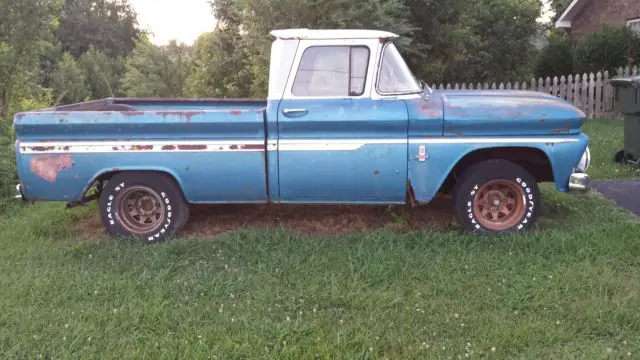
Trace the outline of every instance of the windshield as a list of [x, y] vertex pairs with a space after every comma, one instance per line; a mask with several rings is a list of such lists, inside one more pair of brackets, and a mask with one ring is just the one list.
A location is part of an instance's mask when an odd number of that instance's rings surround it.
[[394, 94], [417, 93], [422, 91], [420, 86], [414, 77], [394, 44], [390, 43], [384, 49], [378, 82], [378, 91], [382, 94]]

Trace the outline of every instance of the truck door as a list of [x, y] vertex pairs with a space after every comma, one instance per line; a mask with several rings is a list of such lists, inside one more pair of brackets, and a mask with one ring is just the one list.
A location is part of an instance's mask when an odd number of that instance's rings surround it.
[[406, 103], [399, 99], [372, 99], [371, 96], [377, 63], [376, 55], [381, 45], [378, 39], [352, 41], [336, 40], [335, 44], [326, 40], [318, 43], [301, 41], [282, 101], [278, 108], [279, 201], [291, 203], [404, 203], [407, 183], [407, 148], [408, 116]]

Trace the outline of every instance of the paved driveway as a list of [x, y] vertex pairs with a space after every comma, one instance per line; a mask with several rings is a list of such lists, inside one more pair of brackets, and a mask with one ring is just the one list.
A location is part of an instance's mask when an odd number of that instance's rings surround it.
[[640, 179], [634, 179], [632, 180], [617, 180], [597, 181], [593, 183], [593, 188], [622, 207], [627, 209], [640, 217]]

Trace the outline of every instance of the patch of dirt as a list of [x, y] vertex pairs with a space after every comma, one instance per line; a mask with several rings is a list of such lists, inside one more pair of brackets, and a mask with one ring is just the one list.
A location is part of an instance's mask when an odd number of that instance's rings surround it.
[[[276, 228], [281, 227], [298, 233], [311, 235], [315, 234], [334, 235], [380, 229], [411, 230], [427, 228], [444, 230], [452, 228], [453, 214], [452, 204], [449, 198], [439, 197], [427, 205], [414, 208], [407, 206], [371, 206], [331, 205], [195, 205], [191, 207], [191, 215], [185, 229], [181, 232], [180, 237], [197, 237], [210, 238], [240, 229], [253, 228]], [[103, 226], [97, 214], [78, 223], [75, 229], [82, 239], [90, 240], [99, 238], [104, 236]]]

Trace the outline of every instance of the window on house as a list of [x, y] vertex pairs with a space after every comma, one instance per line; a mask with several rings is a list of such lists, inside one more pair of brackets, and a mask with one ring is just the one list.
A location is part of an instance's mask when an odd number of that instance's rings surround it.
[[306, 49], [302, 57], [292, 88], [292, 95], [297, 96], [326, 97], [345, 96], [361, 96], [364, 92], [370, 53], [368, 47], [356, 46], [352, 47], [346, 46], [319, 46]]
[[637, 34], [640, 35], [640, 18], [635, 18], [637, 19], [632, 19], [627, 21], [627, 26], [633, 31]]

